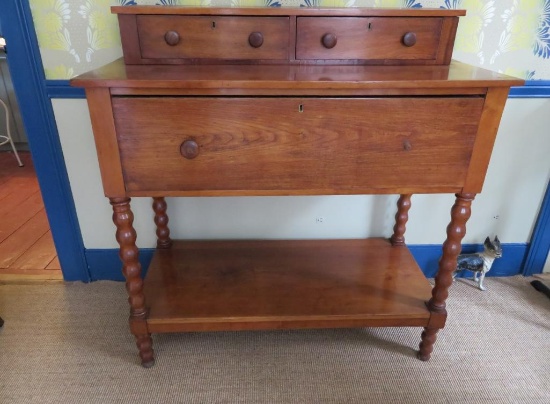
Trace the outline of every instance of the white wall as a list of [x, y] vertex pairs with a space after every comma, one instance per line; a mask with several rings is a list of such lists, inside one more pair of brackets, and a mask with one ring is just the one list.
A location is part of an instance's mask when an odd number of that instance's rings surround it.
[[[316, 196], [311, 197], [180, 198], [167, 200], [169, 205], [170, 227], [174, 238], [360, 238], [370, 236], [391, 236], [397, 196]], [[525, 243], [529, 240], [550, 173], [550, 138], [547, 131], [550, 126], [550, 99], [510, 99], [507, 104], [483, 191], [474, 203], [464, 243], [482, 243], [486, 236], [497, 234], [504, 243]], [[52, 101], [83, 237], [86, 248], [115, 248], [114, 227], [111, 221], [112, 210], [103, 193], [86, 100], [57, 99]], [[413, 197], [406, 239], [409, 244], [440, 244], [445, 238], [445, 229], [450, 218], [449, 212], [454, 200], [452, 195], [417, 195]], [[149, 198], [133, 198], [132, 205], [136, 218], [139, 247], [151, 247], [155, 246], [153, 216]], [[324, 219], [321, 224], [316, 221], [320, 216]]]

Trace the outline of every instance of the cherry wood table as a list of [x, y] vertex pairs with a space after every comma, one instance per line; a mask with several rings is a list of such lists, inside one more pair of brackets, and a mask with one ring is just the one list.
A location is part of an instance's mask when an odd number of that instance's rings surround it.
[[[510, 87], [523, 81], [450, 60], [461, 10], [305, 9], [241, 9], [154, 7], [113, 7], [119, 18], [125, 58], [73, 79], [72, 84], [86, 89], [105, 194], [111, 202], [130, 305], [130, 329], [135, 336], [143, 367], [154, 365], [151, 334], [167, 332], [385, 326], [423, 326], [418, 358], [428, 361], [439, 329], [443, 328], [447, 317], [445, 303], [474, 196], [481, 191], [501, 116]], [[165, 196], [326, 195], [335, 194], [400, 194], [393, 234], [390, 239], [342, 240], [261, 240], [171, 241]], [[404, 235], [413, 193], [456, 193], [434, 288], [430, 286], [406, 246]], [[157, 251], [143, 281], [129, 198], [151, 196], [158, 238]]]

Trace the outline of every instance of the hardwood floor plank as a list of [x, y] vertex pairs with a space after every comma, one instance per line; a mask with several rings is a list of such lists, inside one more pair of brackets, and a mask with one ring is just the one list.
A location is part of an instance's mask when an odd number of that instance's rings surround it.
[[24, 165], [23, 167], [19, 167], [17, 162], [13, 156], [6, 156], [6, 153], [0, 152], [0, 170], [2, 170], [0, 173], [0, 178], [4, 179], [8, 177], [22, 175], [27, 175], [30, 173], [34, 172], [34, 168], [32, 162], [29, 158], [25, 158], [21, 155]]
[[13, 177], [26, 176], [35, 176], [31, 157], [29, 152], [21, 152], [20, 155], [21, 159], [24, 164], [24, 167], [19, 167], [17, 162], [13, 154], [8, 152], [0, 152], [0, 185], [4, 183], [9, 179]]
[[[0, 283], [10, 282], [63, 281], [61, 269], [44, 211], [43, 204], [30, 152], [19, 152], [25, 167], [19, 167], [12, 152], [0, 152], [0, 262]], [[9, 264], [9, 268], [1, 268]]]
[[61, 270], [61, 266], [58, 257], [56, 256], [46, 267], [45, 269], [54, 271], [57, 270]]
[[0, 179], [4, 179], [7, 173], [12, 171], [12, 162], [15, 167], [18, 167], [17, 162], [15, 158], [12, 153], [6, 152], [0, 152]]
[[16, 260], [9, 267], [24, 270], [45, 269], [48, 265], [56, 256], [56, 252], [52, 236], [49, 230]]
[[63, 281], [63, 276], [61, 271], [41, 270], [32, 270], [10, 269], [0, 269], [0, 284], [18, 283], [22, 282], [29, 283], [27, 282], [48, 281]]
[[14, 157], [6, 153], [0, 152], [0, 183], [4, 183], [10, 180], [20, 178], [32, 178], [36, 179], [36, 175], [34, 167], [29, 153], [21, 154], [21, 158], [24, 164], [24, 167], [19, 167]]
[[8, 268], [32, 246], [47, 232], [49, 231], [49, 225], [43, 206], [40, 211], [3, 241], [0, 245], [0, 268]]
[[30, 158], [30, 157], [21, 155], [22, 160], [24, 164], [24, 167], [19, 167], [14, 157], [10, 156], [6, 156], [6, 153], [0, 153], [0, 178], [4, 179], [15, 176], [31, 176], [35, 173], [34, 166]]
[[[43, 203], [40, 192], [37, 188], [33, 187], [28, 187], [22, 186], [21, 189], [14, 189], [14, 192], [10, 192], [6, 197], [2, 199], [2, 208], [0, 211], [0, 221], [3, 217], [7, 217], [13, 215], [14, 211], [18, 211], [18, 214], [25, 215], [25, 212], [21, 211], [20, 207], [22, 203], [30, 198], [35, 195], [37, 196], [36, 200]], [[29, 216], [33, 215], [37, 212], [32, 213], [34, 214], [29, 214]]]
[[[2, 212], [0, 212], [0, 243], [2, 243], [22, 226], [39, 212], [45, 210], [40, 192], [37, 191], [29, 197], [18, 204], [10, 208], [9, 209], [10, 204], [15, 203], [12, 199], [9, 205], [7, 202], [2, 207]], [[40, 236], [46, 232], [44, 231]], [[19, 198], [15, 198], [16, 201]]]
[[39, 190], [39, 186], [36, 177], [12, 177], [6, 182], [0, 185], [0, 201], [2, 201], [2, 207], [9, 199], [20, 199], [24, 197], [24, 194], [28, 196], [35, 193]]

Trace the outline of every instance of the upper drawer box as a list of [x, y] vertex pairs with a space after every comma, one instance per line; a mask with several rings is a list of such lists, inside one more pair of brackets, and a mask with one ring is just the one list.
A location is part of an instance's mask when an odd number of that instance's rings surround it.
[[375, 98], [219, 97], [113, 97], [113, 111], [126, 190], [130, 195], [138, 196], [140, 192], [224, 192], [231, 194], [246, 192], [259, 195], [280, 194], [364, 194], [374, 190], [387, 192], [402, 189], [427, 191], [434, 188], [457, 192], [464, 187], [484, 103], [483, 97], [379, 97]]
[[256, 59], [275, 60], [288, 58], [289, 36], [289, 17], [283, 17], [202, 16], [169, 16], [141, 15], [136, 18], [142, 59]]
[[357, 59], [380, 60], [435, 60], [437, 55], [440, 40], [443, 18], [373, 17], [299, 17], [297, 21], [296, 59], [317, 59], [334, 60]]

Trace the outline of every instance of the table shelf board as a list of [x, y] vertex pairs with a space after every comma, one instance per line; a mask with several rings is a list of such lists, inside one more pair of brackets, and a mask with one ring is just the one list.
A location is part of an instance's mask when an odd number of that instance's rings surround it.
[[385, 239], [347, 240], [277, 240], [255, 241], [175, 241], [171, 249], [157, 250], [149, 268], [144, 287], [147, 304], [151, 309], [147, 321], [149, 332], [213, 331], [232, 330], [384, 326], [427, 326], [430, 314], [425, 305], [431, 294], [431, 287], [406, 246], [394, 247]]

